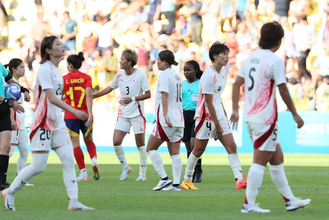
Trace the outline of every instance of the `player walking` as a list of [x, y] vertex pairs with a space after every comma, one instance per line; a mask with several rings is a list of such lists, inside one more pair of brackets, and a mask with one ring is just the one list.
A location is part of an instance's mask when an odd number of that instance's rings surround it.
[[[174, 54], [168, 50], [163, 50], [158, 54], [157, 63], [158, 69], [163, 72], [159, 72], [155, 106], [156, 122], [148, 143], [147, 150], [153, 165], [160, 178], [160, 180], [157, 186], [152, 189], [155, 191], [163, 190], [168, 191], [180, 191], [181, 189], [179, 185], [181, 176], [182, 164], [179, 152], [181, 139], [182, 140], [184, 128], [184, 119], [182, 107], [182, 85], [181, 80], [177, 72], [170, 68], [172, 67], [170, 66], [179, 64], [175, 60]], [[157, 150], [164, 141], [166, 141], [172, 161], [172, 167], [173, 183], [166, 173], [162, 160]]]
[[120, 61], [120, 66], [121, 70], [116, 74], [114, 79], [110, 85], [99, 93], [93, 95], [93, 98], [101, 97], [111, 92], [115, 89], [119, 88], [121, 96], [120, 105], [118, 113], [118, 116], [113, 136], [114, 150], [123, 168], [123, 171], [120, 177], [120, 180], [126, 180], [132, 168], [128, 165], [123, 148], [121, 144], [126, 134], [129, 133], [131, 126], [134, 132], [137, 148], [138, 148], [140, 157], [140, 162], [139, 175], [135, 181], [142, 181], [146, 180], [147, 156], [145, 144], [145, 133], [146, 121], [144, 115], [144, 105], [143, 100], [147, 99], [151, 97], [150, 86], [148, 82], [146, 74], [133, 67], [137, 64], [138, 57], [137, 53], [131, 49], [125, 49], [122, 54]]
[[276, 99], [276, 87], [278, 87], [281, 96], [287, 106], [299, 128], [301, 128], [304, 124], [303, 120], [297, 113], [286, 85], [285, 68], [281, 59], [274, 54], [280, 47], [284, 33], [283, 29], [278, 22], [271, 22], [263, 25], [261, 29], [261, 37], [259, 41], [259, 49], [254, 52], [245, 60], [233, 86], [232, 96], [233, 112], [231, 116], [231, 120], [233, 127], [237, 127], [239, 116], [238, 112], [239, 104], [240, 87], [244, 84], [245, 99], [244, 114], [244, 120], [246, 121], [248, 130], [254, 146], [254, 155], [253, 162], [248, 173], [246, 195], [244, 204], [241, 210], [242, 213], [256, 212], [257, 213], [267, 213], [271, 210], [260, 208], [255, 202], [257, 195], [262, 183], [264, 173], [267, 163], [270, 163], [269, 169], [272, 180], [286, 202], [286, 211], [293, 211], [306, 206], [310, 203], [310, 199], [301, 200], [295, 197], [292, 193], [286, 177], [283, 165], [283, 153], [278, 138], [277, 104]]
[[246, 180], [243, 179], [242, 170], [237, 152], [237, 148], [229, 125], [225, 110], [222, 103], [221, 94], [223, 91], [226, 84], [228, 71], [223, 67], [227, 64], [228, 60], [229, 49], [226, 45], [216, 41], [211, 47], [209, 51], [209, 56], [213, 63], [213, 65], [206, 69], [201, 78], [199, 89], [199, 93], [195, 117], [196, 122], [195, 125], [196, 138], [194, 150], [190, 155], [187, 162], [183, 183], [181, 185], [181, 189], [197, 189], [192, 182], [192, 176], [197, 162], [205, 150], [209, 139], [214, 138], [215, 140], [219, 139], [228, 153], [228, 159], [234, 175], [237, 189], [241, 189], [246, 188]]
[[64, 122], [62, 118], [62, 109], [71, 112], [77, 117], [83, 120], [88, 120], [88, 114], [82, 111], [76, 110], [61, 100], [63, 85], [62, 71], [58, 66], [62, 56], [65, 54], [65, 48], [60, 39], [54, 36], [44, 37], [41, 43], [41, 64], [36, 77], [35, 98], [35, 109], [32, 121], [30, 139], [31, 139], [32, 163], [21, 170], [9, 188], [2, 191], [1, 195], [4, 200], [6, 209], [10, 211], [15, 211], [14, 198], [15, 193], [21, 189], [32, 177], [43, 171], [46, 167], [50, 147], [54, 150], [59, 157], [63, 166], [63, 178], [69, 200], [68, 210], [94, 210], [94, 208], [88, 207], [82, 204], [78, 201], [78, 187], [76, 179], [73, 150], [70, 138]]
[[79, 136], [80, 129], [83, 135], [86, 146], [91, 159], [93, 172], [93, 177], [95, 180], [99, 180], [100, 174], [98, 167], [97, 158], [96, 147], [93, 141], [92, 133], [93, 129], [92, 99], [92, 80], [90, 76], [79, 71], [79, 67], [80, 68], [84, 60], [83, 53], [81, 52], [77, 55], [70, 55], [67, 59], [67, 68], [69, 73], [63, 76], [64, 83], [64, 87], [63, 91], [65, 98], [65, 103], [69, 105], [78, 110], [86, 112], [89, 116], [87, 121], [82, 120], [77, 117], [69, 111], [65, 111], [64, 121], [69, 132], [71, 139], [74, 151], [74, 156], [78, 165], [80, 172], [80, 176], [76, 179], [79, 181], [84, 181], [89, 180], [84, 160], [84, 155], [80, 147]]

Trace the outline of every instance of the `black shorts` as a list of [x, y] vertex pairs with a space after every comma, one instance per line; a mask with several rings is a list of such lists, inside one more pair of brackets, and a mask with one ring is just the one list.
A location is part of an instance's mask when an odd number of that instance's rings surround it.
[[8, 105], [4, 104], [0, 104], [0, 132], [8, 130], [11, 131], [11, 126], [10, 113], [10, 109]]
[[188, 141], [192, 138], [195, 138], [195, 121], [194, 119], [195, 111], [183, 111], [184, 119], [184, 134], [182, 140], [184, 142]]

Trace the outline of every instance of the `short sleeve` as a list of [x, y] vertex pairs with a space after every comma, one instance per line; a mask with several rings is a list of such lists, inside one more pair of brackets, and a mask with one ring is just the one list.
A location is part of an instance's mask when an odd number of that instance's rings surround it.
[[113, 89], [117, 89], [118, 88], [118, 84], [119, 80], [122, 75], [122, 74], [119, 70], [119, 73], [118, 71], [110, 85], [111, 88]]
[[52, 74], [56, 74], [51, 72], [50, 66], [46, 65], [43, 65], [39, 68], [37, 76], [39, 81], [42, 88], [42, 90], [50, 89], [54, 89], [54, 87], [52, 81]]
[[202, 94], [213, 94], [214, 82], [214, 75], [210, 72], [205, 72], [203, 78], [203, 80], [201, 80], [200, 85], [202, 88]]
[[141, 86], [143, 91], [146, 92], [144, 91], [148, 91], [150, 90], [150, 86], [147, 78], [145, 74], [143, 72], [141, 75]]
[[164, 92], [169, 93], [169, 79], [168, 75], [164, 72], [161, 72], [159, 75], [159, 81], [160, 83], [158, 84], [159, 88], [159, 92]]
[[282, 61], [283, 60], [278, 60], [278, 61], [274, 63], [273, 68], [273, 77], [275, 81], [275, 84], [278, 85], [286, 83], [285, 69], [284, 64]]
[[85, 73], [86, 81], [86, 88], [92, 88], [92, 80], [90, 76], [86, 74]]

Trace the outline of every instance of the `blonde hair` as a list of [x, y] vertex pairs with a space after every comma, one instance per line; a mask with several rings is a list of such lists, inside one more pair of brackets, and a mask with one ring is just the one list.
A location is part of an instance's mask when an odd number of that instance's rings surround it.
[[132, 49], [126, 48], [128, 49], [126, 49], [122, 52], [122, 56], [123, 56], [127, 59], [128, 63], [129, 61], [131, 62], [131, 66], [134, 67], [137, 63], [138, 59], [138, 55], [136, 51]]

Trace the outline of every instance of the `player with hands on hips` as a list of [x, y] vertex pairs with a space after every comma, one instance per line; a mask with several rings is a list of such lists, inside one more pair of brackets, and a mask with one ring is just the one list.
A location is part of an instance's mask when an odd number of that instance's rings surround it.
[[262, 183], [264, 172], [268, 163], [271, 177], [272, 180], [282, 196], [285, 202], [286, 211], [293, 211], [306, 206], [310, 203], [311, 199], [304, 199], [296, 198], [293, 194], [288, 183], [283, 164], [283, 154], [278, 137], [278, 114], [276, 96], [276, 90], [277, 86], [283, 100], [292, 114], [298, 128], [302, 127], [304, 123], [301, 117], [298, 115], [287, 88], [284, 63], [279, 57], [274, 54], [280, 47], [284, 33], [283, 27], [276, 21], [264, 24], [261, 29], [261, 36], [259, 42], [259, 49], [251, 53], [244, 62], [233, 85], [232, 92], [232, 114], [230, 119], [234, 128], [237, 128], [239, 117], [238, 111], [239, 107], [240, 88], [244, 84], [245, 105], [244, 106], [244, 116], [249, 134], [253, 142], [254, 153], [253, 156], [253, 162], [249, 169], [247, 181], [246, 195], [244, 203], [241, 210], [242, 213], [269, 213], [270, 210], [261, 208], [255, 201]]
[[137, 177], [136, 181], [142, 181], [146, 180], [147, 159], [148, 159], [145, 144], [145, 136], [146, 120], [144, 116], [144, 104], [143, 100], [151, 98], [150, 86], [148, 82], [146, 74], [135, 68], [134, 67], [138, 60], [138, 55], [133, 49], [125, 49], [121, 55], [120, 64], [121, 70], [117, 72], [111, 84], [106, 88], [100, 92], [93, 95], [93, 98], [101, 97], [111, 92], [115, 89], [119, 88], [121, 96], [117, 120], [113, 136], [113, 140], [114, 150], [123, 168], [123, 171], [119, 179], [124, 180], [128, 179], [128, 175], [131, 171], [131, 168], [126, 160], [124, 150], [121, 144], [126, 134], [130, 132], [130, 128], [132, 127], [135, 137], [137, 147], [139, 152], [140, 158], [139, 176]]
[[31, 141], [32, 163], [21, 170], [16, 177], [10, 187], [2, 191], [1, 196], [3, 197], [6, 209], [10, 211], [15, 211], [14, 196], [31, 178], [40, 173], [46, 168], [50, 147], [54, 150], [60, 159], [63, 166], [63, 177], [64, 183], [69, 200], [68, 210], [94, 210], [94, 208], [85, 206], [78, 201], [78, 187], [76, 179], [75, 167], [73, 149], [69, 134], [65, 126], [65, 122], [62, 118], [62, 110], [69, 111], [77, 117], [83, 120], [87, 120], [89, 116], [84, 112], [73, 108], [61, 100], [63, 87], [63, 81], [62, 72], [58, 65], [61, 59], [65, 54], [65, 48], [61, 40], [55, 36], [49, 36], [42, 39], [40, 52], [42, 58], [40, 67], [37, 73], [35, 91], [35, 109], [32, 120], [30, 139]]
[[65, 111], [64, 120], [70, 135], [74, 151], [74, 155], [80, 171], [80, 176], [76, 179], [79, 181], [84, 181], [89, 180], [84, 159], [84, 155], [80, 147], [79, 132], [81, 131], [92, 163], [93, 177], [95, 180], [99, 180], [100, 176], [97, 159], [96, 147], [94, 143], [92, 134], [93, 130], [92, 98], [92, 78], [88, 75], [79, 71], [80, 68], [84, 60], [83, 53], [81, 52], [77, 55], [70, 55], [67, 59], [67, 69], [70, 72], [63, 76], [64, 84], [63, 95], [64, 93], [66, 103], [76, 109], [88, 113], [88, 120], [81, 120], [68, 111]]
[[184, 179], [181, 185], [181, 189], [197, 189], [192, 182], [193, 173], [197, 162], [206, 149], [209, 139], [214, 138], [214, 140], [219, 140], [225, 148], [228, 154], [228, 159], [234, 175], [237, 190], [246, 188], [246, 180], [243, 178], [241, 166], [237, 152], [237, 148], [230, 128], [225, 110], [222, 103], [221, 94], [223, 91], [226, 83], [228, 72], [225, 67], [228, 61], [229, 48], [225, 44], [218, 42], [214, 42], [210, 48], [209, 52], [209, 56], [213, 64], [205, 70], [201, 78], [199, 88], [199, 92], [195, 116], [195, 127], [196, 139], [194, 148], [188, 159], [185, 172]]

